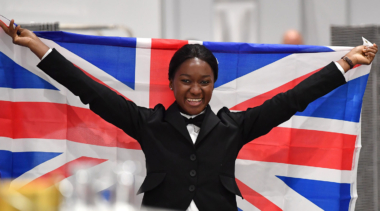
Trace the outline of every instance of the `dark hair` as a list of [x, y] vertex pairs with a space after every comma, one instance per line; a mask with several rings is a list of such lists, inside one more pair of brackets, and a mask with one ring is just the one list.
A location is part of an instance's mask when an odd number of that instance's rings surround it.
[[175, 53], [171, 59], [169, 66], [169, 70], [168, 77], [169, 75], [169, 80], [173, 79], [176, 72], [178, 68], [182, 63], [188, 59], [195, 58], [201, 59], [202, 60], [208, 63], [211, 68], [213, 72], [215, 81], [217, 80], [218, 74], [218, 63], [216, 58], [211, 51], [204, 46], [199, 44], [186, 44], [175, 52]]

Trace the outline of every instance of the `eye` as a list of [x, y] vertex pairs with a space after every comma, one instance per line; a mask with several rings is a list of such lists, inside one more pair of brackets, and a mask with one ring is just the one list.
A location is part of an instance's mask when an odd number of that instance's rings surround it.
[[200, 82], [202, 85], [206, 85], [210, 83], [210, 81], [208, 80], [204, 80]]
[[186, 79], [182, 79], [181, 81], [185, 83], [190, 83], [190, 80]]

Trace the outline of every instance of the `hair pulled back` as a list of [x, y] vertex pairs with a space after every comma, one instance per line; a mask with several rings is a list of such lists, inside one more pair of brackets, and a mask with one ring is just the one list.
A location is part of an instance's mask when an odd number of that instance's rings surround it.
[[173, 79], [176, 72], [178, 68], [182, 63], [188, 59], [195, 58], [201, 59], [202, 60], [208, 63], [212, 70], [214, 75], [214, 83], [217, 79], [218, 75], [218, 63], [216, 58], [211, 51], [204, 46], [199, 44], [186, 44], [175, 52], [175, 53], [171, 59], [169, 66], [169, 80]]

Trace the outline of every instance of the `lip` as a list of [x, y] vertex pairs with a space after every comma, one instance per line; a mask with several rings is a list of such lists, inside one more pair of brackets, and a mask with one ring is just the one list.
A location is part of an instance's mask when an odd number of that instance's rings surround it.
[[191, 106], [195, 107], [201, 105], [203, 101], [203, 99], [201, 99], [198, 101], [192, 101], [188, 99], [186, 99], [186, 103]]

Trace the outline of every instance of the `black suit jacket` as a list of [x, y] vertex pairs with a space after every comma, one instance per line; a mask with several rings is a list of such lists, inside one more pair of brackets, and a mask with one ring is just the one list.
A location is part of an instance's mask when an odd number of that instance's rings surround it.
[[[90, 109], [107, 121], [120, 128], [139, 142], [146, 158], [147, 175], [138, 193], [144, 192], [143, 205], [178, 210], [186, 210], [193, 199], [200, 211], [207, 210], [237, 210], [236, 195], [242, 196], [235, 181], [235, 161], [239, 152], [243, 145], [258, 137], [267, 133], [274, 127], [287, 120], [298, 111], [303, 111], [309, 103], [345, 83], [345, 79], [333, 62], [289, 91], [277, 95], [260, 106], [241, 112], [230, 112], [228, 108], [223, 108], [216, 114], [207, 106], [205, 114], [205, 118], [195, 144], [192, 142], [176, 103], [172, 104], [167, 110], [160, 104], [151, 109], [140, 107], [120, 96], [106, 87], [92, 80], [57, 52], [53, 50], [38, 66], [47, 74], [65, 86], [81, 99], [84, 104], [90, 104]], [[251, 179], [256, 179], [254, 174]]]

